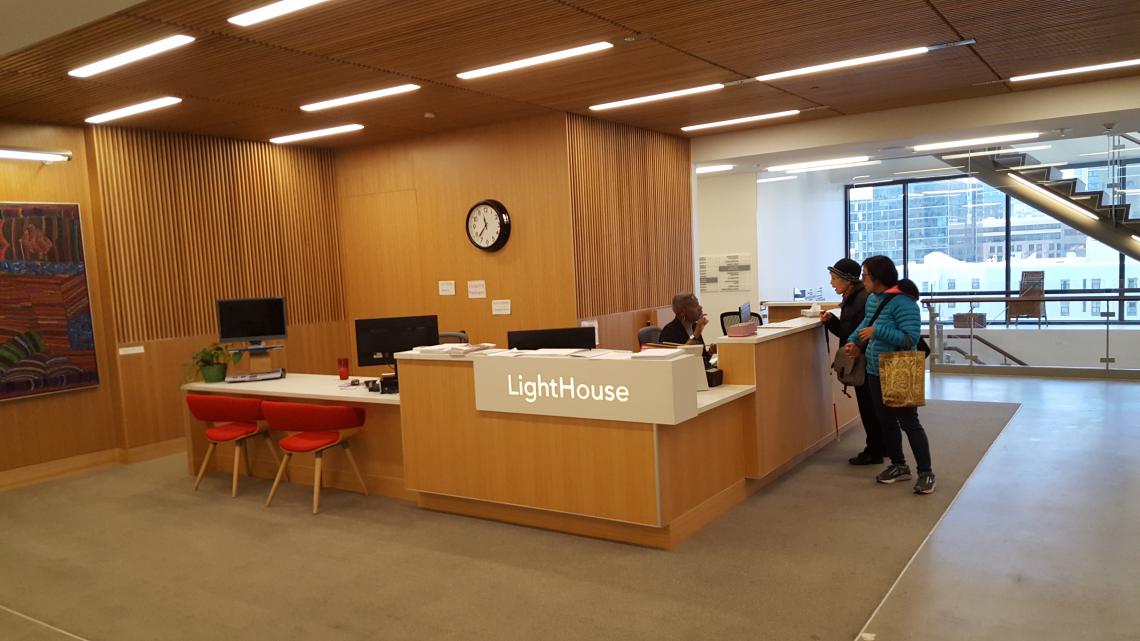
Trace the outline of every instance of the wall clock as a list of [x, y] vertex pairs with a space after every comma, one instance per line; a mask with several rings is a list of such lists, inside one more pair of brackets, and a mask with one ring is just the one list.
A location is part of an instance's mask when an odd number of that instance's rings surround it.
[[466, 220], [466, 232], [469, 240], [476, 248], [491, 252], [501, 249], [508, 241], [511, 229], [511, 218], [506, 208], [501, 202], [489, 199], [478, 202], [469, 210]]

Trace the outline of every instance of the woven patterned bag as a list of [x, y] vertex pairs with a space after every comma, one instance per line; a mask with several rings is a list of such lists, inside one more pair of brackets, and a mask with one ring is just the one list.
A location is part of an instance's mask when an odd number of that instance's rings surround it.
[[[925, 362], [926, 354], [920, 349], [907, 349], [881, 354], [879, 358], [880, 379], [884, 406], [899, 408], [925, 406]], [[907, 343], [911, 342], [907, 336]]]

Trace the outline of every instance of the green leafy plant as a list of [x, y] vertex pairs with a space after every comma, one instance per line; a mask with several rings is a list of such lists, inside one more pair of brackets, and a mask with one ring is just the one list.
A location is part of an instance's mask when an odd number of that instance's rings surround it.
[[190, 365], [192, 369], [187, 379], [203, 376], [203, 369], [218, 366], [227, 366], [231, 363], [239, 363], [243, 353], [239, 351], [232, 352], [224, 345], [220, 343], [214, 343], [203, 347], [192, 355]]

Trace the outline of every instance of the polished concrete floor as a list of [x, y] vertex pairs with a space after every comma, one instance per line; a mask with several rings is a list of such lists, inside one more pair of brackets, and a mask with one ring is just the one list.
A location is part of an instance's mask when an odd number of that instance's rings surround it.
[[1140, 639], [1140, 398], [1139, 383], [936, 375], [927, 394], [933, 399], [1020, 402], [1021, 407], [867, 625], [861, 638], [883, 641], [994, 639], [1005, 641], [1111, 641]]

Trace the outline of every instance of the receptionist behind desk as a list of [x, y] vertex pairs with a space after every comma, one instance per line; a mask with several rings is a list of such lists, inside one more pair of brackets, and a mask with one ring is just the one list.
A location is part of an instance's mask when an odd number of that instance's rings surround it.
[[692, 293], [685, 292], [675, 295], [672, 302], [672, 309], [675, 314], [675, 319], [663, 327], [658, 341], [665, 343], [701, 345], [706, 368], [710, 362], [710, 354], [704, 343], [702, 334], [709, 321], [702, 308], [697, 297]]

